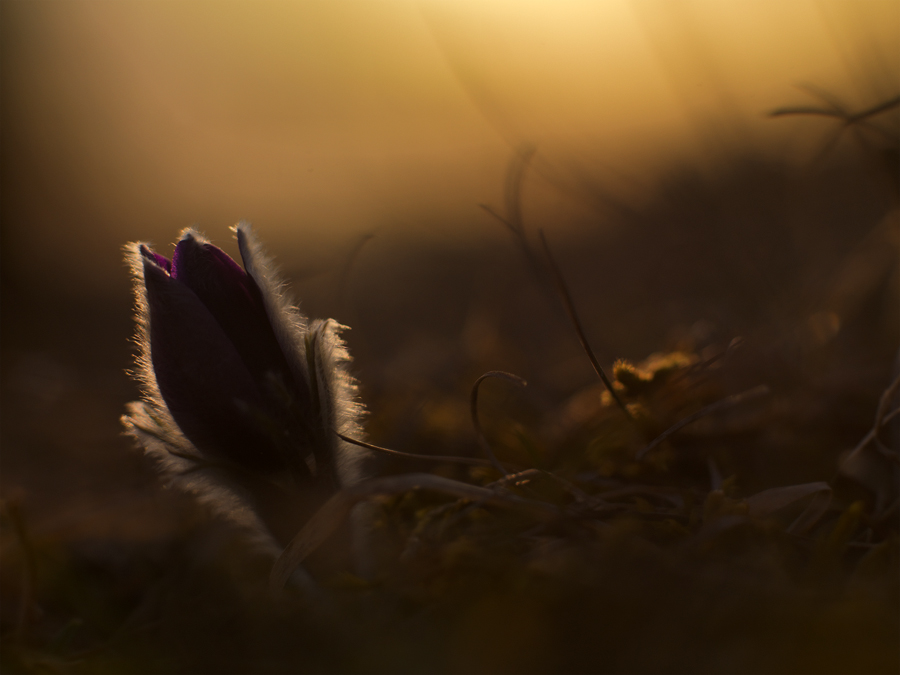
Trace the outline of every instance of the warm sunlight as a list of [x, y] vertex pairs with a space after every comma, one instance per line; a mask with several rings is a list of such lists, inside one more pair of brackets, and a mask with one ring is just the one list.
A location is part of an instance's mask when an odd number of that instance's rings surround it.
[[[5, 3], [4, 10], [8, 123], [19, 131], [9, 141], [42, 169], [43, 181], [91, 206], [90, 228], [119, 238], [126, 223], [164, 235], [163, 222], [232, 222], [245, 216], [277, 226], [342, 236], [387, 224], [411, 227], [436, 207], [446, 222], [470, 217], [475, 204], [492, 198], [491, 187], [513, 149], [526, 142], [540, 148], [540, 172], [564, 191], [574, 176], [587, 177], [614, 192], [641, 187], [645, 168], [676, 152], [691, 153], [723, 143], [784, 139], [787, 153], [805, 150], [814, 133], [798, 138], [792, 123], [772, 125], [763, 114], [781, 104], [815, 102], [796, 85], [807, 84], [845, 100], [850, 107], [869, 105], [896, 90], [898, 4], [890, 0], [863, 2], [659, 2], [652, 0], [592, 2], [203, 2], [80, 2]], [[59, 260], [73, 243], [67, 227], [45, 252]], [[51, 227], [61, 214], [44, 213], [26, 235]], [[22, 191], [35, 189], [27, 172], [17, 175]]]

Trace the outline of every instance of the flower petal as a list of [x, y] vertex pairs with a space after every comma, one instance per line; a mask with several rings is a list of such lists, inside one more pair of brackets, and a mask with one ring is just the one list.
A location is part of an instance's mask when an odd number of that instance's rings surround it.
[[308, 319], [300, 313], [284, 289], [285, 285], [278, 275], [274, 262], [266, 253], [247, 222], [241, 222], [234, 227], [243, 263], [247, 273], [260, 293], [262, 302], [275, 338], [287, 362], [292, 379], [296, 382], [302, 394], [301, 405], [310, 412], [313, 408], [310, 390], [310, 376], [305, 348], [308, 331]]
[[143, 256], [148, 257], [153, 260], [156, 264], [170, 274], [172, 273], [172, 263], [168, 259], [145, 246], [146, 245], [140, 245], [140, 252]]
[[215, 318], [193, 291], [158, 265], [152, 252], [142, 249], [144, 278], [149, 312], [149, 331], [152, 365], [160, 392], [174, 419], [188, 439], [208, 457], [223, 459], [261, 470], [276, 470], [285, 466], [273, 441], [252, 420], [247, 411], [263, 408], [259, 390], [238, 352]]
[[260, 291], [255, 281], [227, 254], [192, 231], [187, 230], [177, 245], [173, 261], [173, 277], [192, 291], [217, 321], [234, 346], [258, 387], [265, 390], [267, 379], [275, 374], [294, 400], [308, 401], [308, 396], [290, 374], [290, 369], [270, 323]]

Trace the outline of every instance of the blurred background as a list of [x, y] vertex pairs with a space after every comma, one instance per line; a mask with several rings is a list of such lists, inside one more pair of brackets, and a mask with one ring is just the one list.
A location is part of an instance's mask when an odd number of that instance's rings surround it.
[[[509, 156], [524, 142], [539, 149], [540, 177], [525, 192], [530, 215], [549, 229], [563, 226], [588, 204], [570, 194], [585, 191], [640, 204], [653, 188], [655, 175], [675, 158], [700, 162], [736, 145], [764, 149], [778, 159], [808, 164], [833, 124], [828, 119], [768, 121], [764, 113], [789, 104], [822, 105], [798, 84], [830, 94], [855, 111], [897, 95], [898, 10], [894, 2], [566, 2], [302, 2], [75, 2], [3, 3], [3, 275], [9, 285], [59, 290], [59, 277], [70, 277], [84, 295], [110, 294], [121, 287], [120, 243], [138, 238], [166, 246], [183, 226], [196, 224], [216, 239], [227, 240], [225, 228], [242, 218], [254, 221], [286, 265], [307, 264], [363, 233], [403, 231], [471, 242], [487, 229], [475, 205], [496, 199]], [[595, 229], [610, 225], [593, 217]]]
[[[121, 435], [118, 417], [138, 392], [125, 373], [131, 361], [131, 284], [120, 253], [126, 241], [147, 240], [168, 256], [181, 228], [194, 225], [237, 258], [229, 225], [249, 219], [283, 269], [306, 313], [346, 322], [374, 441], [411, 451], [459, 451], [470, 383], [486, 369], [512, 370], [532, 382], [533, 405], [548, 410], [594, 380], [562, 311], [534, 275], [504, 226], [480, 204], [507, 218], [520, 211], [528, 235], [545, 230], [603, 364], [673, 348], [703, 350], [743, 336], [749, 346], [735, 385], [765, 383], [789, 393], [830, 463], [866, 432], [890, 373], [898, 342], [897, 202], [900, 5], [893, 0], [696, 0], [332, 2], [5, 0], [0, 5], [0, 190], [2, 496], [21, 506], [32, 538], [51, 546], [87, 546], [86, 542], [154, 542], [183, 526], [191, 507], [180, 496], [160, 490], [154, 473]], [[785, 459], [782, 479], [828, 479], [824, 462], [811, 471]]]

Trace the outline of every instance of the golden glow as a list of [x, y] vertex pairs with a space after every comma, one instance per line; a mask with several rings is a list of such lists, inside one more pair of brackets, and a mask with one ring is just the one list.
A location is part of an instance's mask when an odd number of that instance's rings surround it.
[[[676, 151], [683, 153], [737, 138], [797, 144], [797, 124], [765, 120], [763, 113], [779, 105], [812, 102], [793, 85], [808, 82], [859, 107], [898, 93], [900, 4], [893, 0], [642, 0], [566, 1], [508, 0], [255, 2], [248, 0], [71, 1], [3, 4], [5, 144], [41, 170], [43, 181], [62, 186], [112, 241], [167, 235], [175, 225], [221, 226], [247, 217], [268, 228], [301, 227], [320, 236], [389, 227], [477, 220], [476, 203], [497, 201], [507, 158], [520, 143], [535, 143], [546, 171], [560, 177], [576, 164], [607, 187], [639, 180], [644, 168]], [[67, 227], [47, 251], [62, 258], [79, 230]], [[49, 224], [66, 222], [70, 212], [42, 214]]]

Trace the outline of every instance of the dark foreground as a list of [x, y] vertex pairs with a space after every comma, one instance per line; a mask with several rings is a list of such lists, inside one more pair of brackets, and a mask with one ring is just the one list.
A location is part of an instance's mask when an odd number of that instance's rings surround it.
[[[501, 224], [484, 215], [486, 236], [480, 245], [367, 244], [348, 271], [313, 277], [293, 287], [310, 315], [331, 315], [354, 328], [348, 336], [374, 443], [413, 453], [483, 457], [468, 411], [471, 385], [486, 370], [510, 371], [529, 381], [525, 390], [498, 379], [482, 383], [479, 411], [486, 438], [502, 462], [530, 472], [503, 487], [538, 509], [504, 508], [426, 491], [397, 494], [380, 502], [372, 526], [369, 573], [364, 577], [316, 559], [318, 590], [268, 591], [271, 561], [226, 524], [212, 520], [187, 497], [161, 488], [154, 472], [121, 435], [117, 419], [136, 392], [125, 376], [130, 302], [124, 280], [121, 294], [101, 303], [66, 289], [52, 298], [3, 282], [2, 670], [6, 673], [389, 672], [897, 672], [900, 667], [900, 545], [898, 541], [898, 394], [887, 391], [898, 374], [897, 198], [855, 154], [801, 175], [762, 159], [731, 159], [713, 180], [677, 171], [639, 211], [612, 209], [613, 231], [549, 239], [593, 346], [632, 419], [616, 405], [594, 374], [546, 271], [536, 273]], [[402, 459], [372, 460], [379, 473], [431, 472], [481, 486], [502, 479], [496, 469]], [[693, 414], [697, 419], [652, 446], [654, 439]], [[528, 229], [533, 254], [544, 264], [532, 225]], [[291, 278], [291, 262], [273, 251]]]

